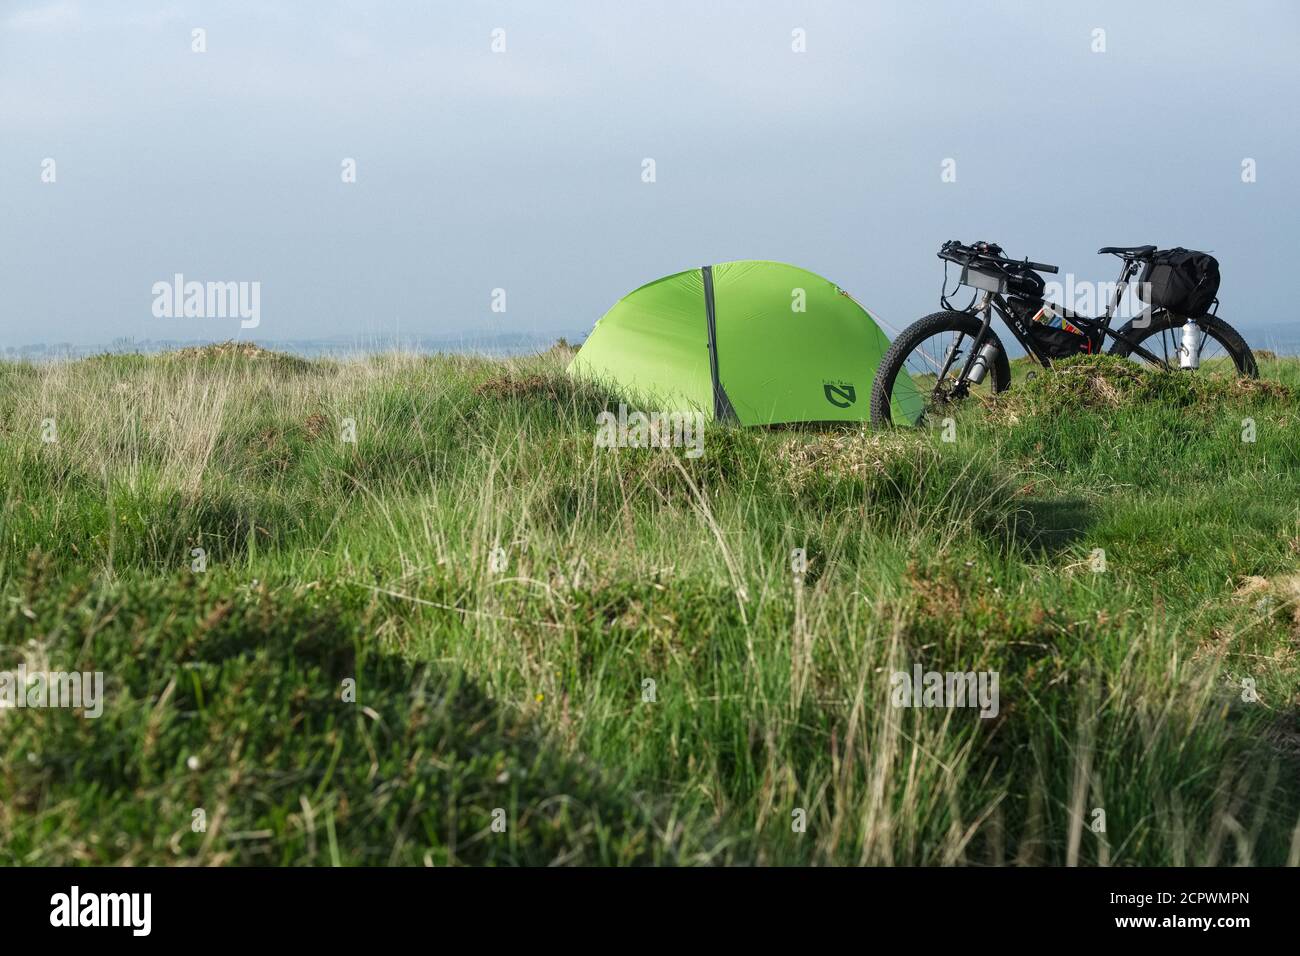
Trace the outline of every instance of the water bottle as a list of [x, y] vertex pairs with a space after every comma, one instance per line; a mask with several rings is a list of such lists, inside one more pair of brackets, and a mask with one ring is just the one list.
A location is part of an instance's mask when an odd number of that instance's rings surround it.
[[1195, 320], [1189, 318], [1184, 325], [1182, 331], [1181, 347], [1179, 351], [1180, 364], [1181, 368], [1194, 370], [1199, 368], [1200, 329]]
[[972, 363], [968, 376], [968, 382], [977, 385], [982, 383], [989, 369], [995, 361], [1000, 351], [995, 343], [989, 341], [979, 352]]

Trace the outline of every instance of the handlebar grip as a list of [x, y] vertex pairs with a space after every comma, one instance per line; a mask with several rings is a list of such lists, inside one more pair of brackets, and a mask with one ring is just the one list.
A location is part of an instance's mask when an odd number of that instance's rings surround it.
[[1031, 269], [1035, 271], [1046, 272], [1052, 274], [1056, 274], [1060, 271], [1057, 266], [1040, 263], [1026, 261], [1026, 265]]

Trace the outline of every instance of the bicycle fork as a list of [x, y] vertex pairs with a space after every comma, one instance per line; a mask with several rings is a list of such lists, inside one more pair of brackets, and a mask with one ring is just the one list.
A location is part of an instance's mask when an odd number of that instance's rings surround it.
[[[995, 343], [990, 341], [977, 350], [980, 342], [984, 341], [991, 323], [992, 315], [992, 294], [985, 292], [975, 312], [983, 314], [981, 328], [974, 338], [970, 353], [954, 388], [954, 394], [964, 394], [969, 384], [979, 385], [983, 382], [1000, 351]], [[956, 357], [964, 337], [964, 333], [958, 333], [945, 358], [940, 380], [946, 375]]]

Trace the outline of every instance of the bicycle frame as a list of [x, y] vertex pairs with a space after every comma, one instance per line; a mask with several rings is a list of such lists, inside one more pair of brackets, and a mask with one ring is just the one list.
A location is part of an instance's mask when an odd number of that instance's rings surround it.
[[[1051, 368], [1051, 359], [1033, 344], [1028, 323], [1020, 318], [1010, 307], [1005, 294], [986, 290], [976, 297], [965, 311], [981, 317], [982, 323], [968, 354], [960, 376], [957, 381], [962, 384], [966, 383], [973, 363], [984, 343], [995, 311], [1027, 353], [1046, 368]], [[1114, 294], [1101, 316], [1096, 317], [1086, 316], [1059, 305], [1050, 304], [1052, 312], [1088, 332], [1096, 334], [1102, 342], [1107, 337], [1121, 341], [1128, 345], [1132, 353], [1167, 370], [1171, 367], [1165, 360], [1155, 355], [1130, 338], [1110, 328], [1129, 283], [1140, 267], [1138, 260], [1126, 258], [1117, 282]], [[960, 333], [949, 350], [939, 375], [940, 380], [946, 378], [963, 337]]]

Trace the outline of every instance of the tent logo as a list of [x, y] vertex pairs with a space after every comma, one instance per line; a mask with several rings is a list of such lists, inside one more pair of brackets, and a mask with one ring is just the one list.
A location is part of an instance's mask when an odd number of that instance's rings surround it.
[[839, 408], [848, 408], [856, 402], [856, 390], [853, 385], [845, 383], [824, 383], [824, 393], [827, 401]]

